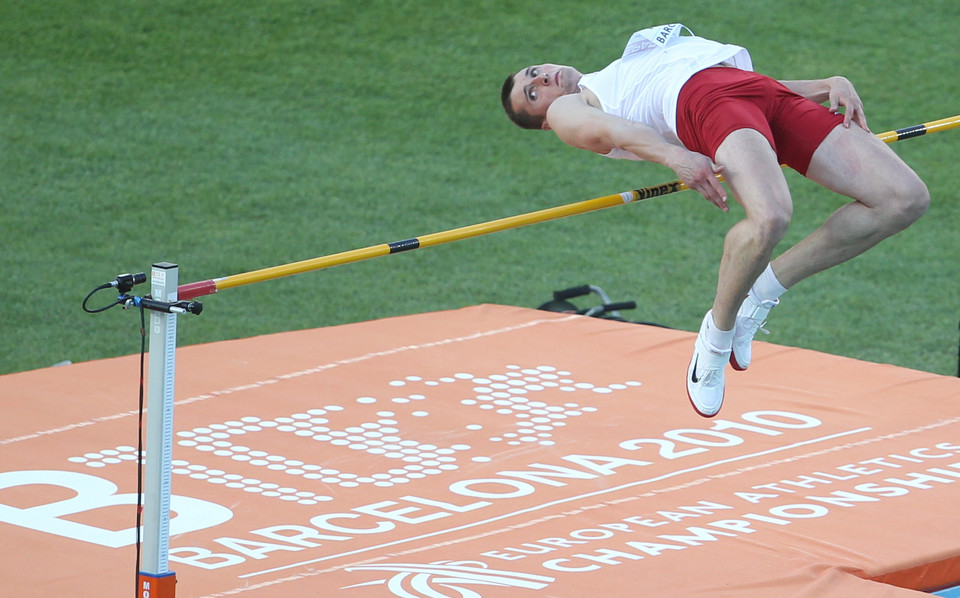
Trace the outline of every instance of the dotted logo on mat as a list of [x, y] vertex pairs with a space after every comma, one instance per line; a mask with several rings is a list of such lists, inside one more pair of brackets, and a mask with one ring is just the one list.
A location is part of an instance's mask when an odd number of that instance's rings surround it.
[[[602, 385], [573, 379], [571, 372], [544, 365], [533, 368], [510, 365], [501, 373], [479, 376], [464, 372], [429, 380], [413, 374], [388, 382], [388, 399], [362, 395], [354, 400], [354, 404], [381, 409], [361, 422], [346, 403], [313, 408], [287, 416], [268, 419], [252, 415], [176, 432], [176, 445], [201, 453], [193, 461], [174, 459], [173, 474], [273, 499], [311, 506], [334, 498], [308, 489], [316, 486], [316, 481], [341, 488], [391, 487], [458, 470], [468, 450], [471, 461], [481, 463], [492, 461], [480, 447], [458, 442], [444, 446], [436, 442], [413, 439], [413, 432], [403, 430], [402, 418], [430, 418], [432, 407], [441, 407], [430, 400], [431, 389], [448, 385], [458, 391], [460, 386], [468, 386], [457, 408], [444, 398], [442, 410], [446, 417], [456, 408], [470, 437], [484, 436], [493, 451], [498, 443], [516, 447], [526, 444], [555, 445], [554, 435], [572, 419], [595, 413], [601, 408], [582, 403], [643, 385], [633, 380]], [[337, 468], [256, 448], [257, 435], [268, 430], [365, 453], [364, 470], [370, 470], [370, 455], [379, 458], [382, 466], [374, 473], [344, 472], [342, 458]], [[138, 459], [137, 449], [124, 445], [69, 458], [70, 462], [97, 469]], [[484, 428], [471, 414], [479, 410], [506, 418], [493, 434], [485, 435]], [[291, 450], [304, 445], [285, 443]], [[232, 465], [228, 472], [223, 460]]]

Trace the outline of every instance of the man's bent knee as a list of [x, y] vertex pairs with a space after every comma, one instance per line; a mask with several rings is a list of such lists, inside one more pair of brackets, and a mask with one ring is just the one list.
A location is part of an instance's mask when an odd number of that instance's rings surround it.
[[916, 182], [915, 189], [907, 206], [907, 216], [911, 219], [911, 223], [915, 221], [924, 215], [929, 207], [930, 203], [930, 195], [927, 186], [918, 178]]
[[741, 221], [728, 232], [727, 239], [736, 238], [743, 248], [748, 248], [760, 254], [769, 256], [785, 235], [789, 221], [789, 215], [780, 215], [776, 216], [764, 217], [751, 216]]
[[783, 239], [791, 221], [792, 213], [788, 206], [781, 208], [773, 208], [765, 211], [761, 214], [750, 214], [747, 219], [753, 228], [755, 240], [758, 244], [771, 250]]
[[907, 228], [925, 214], [929, 206], [930, 196], [927, 187], [919, 177], [914, 176], [895, 191], [895, 200], [891, 207], [893, 225], [899, 229]]

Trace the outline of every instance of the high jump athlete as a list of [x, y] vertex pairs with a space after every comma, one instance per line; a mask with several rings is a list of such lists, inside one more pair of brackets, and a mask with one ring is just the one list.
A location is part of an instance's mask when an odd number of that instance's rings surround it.
[[[725, 237], [715, 297], [701, 324], [687, 372], [686, 388], [696, 412], [710, 418], [721, 410], [727, 362], [736, 370], [746, 370], [751, 360], [751, 341], [782, 294], [800, 281], [858, 255], [916, 221], [927, 209], [930, 195], [921, 179], [884, 143], [869, 131], [861, 100], [851, 82], [840, 76], [814, 80], [780, 81], [752, 72], [751, 56], [744, 48], [696, 37], [679, 23], [634, 32], [620, 58], [598, 72], [583, 74], [573, 67], [553, 64], [532, 65], [508, 76], [502, 88], [502, 104], [510, 119], [523, 128], [552, 130], [564, 143], [609, 157], [651, 161], [670, 167], [681, 181], [727, 212], [727, 193], [715, 175], [722, 174], [733, 196], [745, 210], [745, 218], [734, 224]], [[771, 261], [773, 250], [783, 237], [792, 216], [792, 199], [780, 164], [785, 164], [813, 181], [851, 199], [808, 236]]]

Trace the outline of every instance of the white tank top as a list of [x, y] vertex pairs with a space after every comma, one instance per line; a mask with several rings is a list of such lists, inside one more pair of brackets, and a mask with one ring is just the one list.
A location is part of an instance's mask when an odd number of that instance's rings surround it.
[[[695, 36], [680, 36], [681, 30], [688, 29], [679, 23], [645, 29], [632, 35], [621, 57], [600, 71], [583, 75], [579, 83], [580, 88], [590, 90], [599, 100], [604, 112], [650, 126], [666, 137], [674, 137], [677, 133], [676, 119], [678, 98], [682, 86], [697, 72], [721, 63], [726, 63], [743, 70], [752, 70], [752, 62], [747, 50], [739, 46], [719, 43]], [[606, 157], [639, 160], [634, 153], [615, 147]]]

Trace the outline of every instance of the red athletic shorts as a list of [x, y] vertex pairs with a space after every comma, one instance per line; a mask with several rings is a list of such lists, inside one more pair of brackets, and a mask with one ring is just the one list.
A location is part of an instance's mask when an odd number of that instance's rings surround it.
[[829, 132], [843, 121], [843, 115], [830, 113], [829, 109], [791, 91], [777, 81], [766, 76], [734, 68], [715, 67], [700, 71], [690, 78], [681, 89], [678, 100], [677, 124], [678, 136], [688, 149], [704, 154], [714, 159], [717, 148], [730, 133], [741, 128], [755, 129], [766, 137], [782, 164], [786, 164], [804, 175], [814, 152]]

